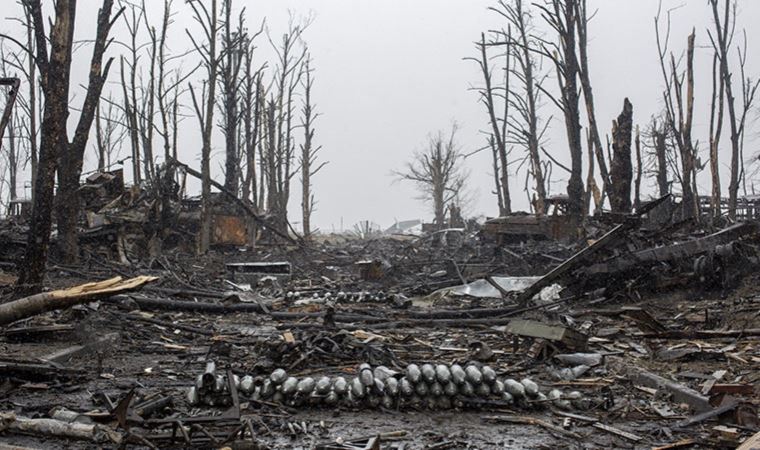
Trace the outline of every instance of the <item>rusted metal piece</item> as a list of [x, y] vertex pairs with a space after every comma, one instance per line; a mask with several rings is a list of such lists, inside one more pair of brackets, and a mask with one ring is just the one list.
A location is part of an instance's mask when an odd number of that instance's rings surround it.
[[242, 217], [226, 215], [212, 215], [212, 231], [213, 229], [212, 240], [213, 244], [218, 245], [225, 245], [244, 246], [248, 244], [248, 232], [246, 220]]

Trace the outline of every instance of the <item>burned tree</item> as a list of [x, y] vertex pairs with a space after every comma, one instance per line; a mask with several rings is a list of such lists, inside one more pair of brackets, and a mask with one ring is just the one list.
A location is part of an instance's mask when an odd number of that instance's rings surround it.
[[670, 53], [668, 62], [668, 39], [670, 32], [670, 17], [669, 12], [665, 40], [661, 39], [660, 26], [660, 12], [655, 18], [655, 27], [657, 46], [661, 71], [665, 85], [663, 96], [665, 108], [665, 124], [669, 135], [675, 142], [681, 162], [680, 173], [676, 173], [681, 182], [682, 204], [682, 212], [684, 217], [693, 217], [697, 215], [698, 204], [694, 188], [696, 176], [696, 155], [692, 140], [692, 131], [694, 104], [694, 50], [695, 30], [688, 36], [687, 43], [685, 72], [680, 70], [674, 54]]
[[197, 250], [199, 254], [204, 254], [208, 251], [211, 241], [211, 217], [210, 204], [211, 188], [210, 165], [211, 143], [214, 118], [216, 83], [219, 69], [220, 59], [217, 49], [217, 37], [219, 29], [218, 14], [218, 0], [211, 0], [209, 9], [203, 1], [196, 0], [188, 2], [193, 10], [195, 20], [202, 27], [205, 42], [199, 43], [190, 31], [186, 31], [197, 53], [203, 61], [207, 76], [203, 83], [202, 91], [199, 96], [191, 83], [190, 91], [196, 115], [202, 130], [201, 168], [202, 179], [201, 208], [201, 224]]
[[[512, 55], [511, 33], [507, 32], [504, 44], [505, 48], [505, 66], [504, 70], [505, 76], [505, 86], [500, 89], [495, 86], [492, 80], [493, 76], [488, 51], [488, 47], [495, 44], [486, 42], [485, 34], [481, 33], [481, 40], [475, 43], [479, 54], [479, 58], [466, 58], [478, 64], [483, 77], [484, 86], [478, 89], [480, 100], [485, 106], [489, 121], [490, 127], [488, 142], [493, 154], [494, 166], [494, 179], [500, 216], [511, 213], [511, 200], [509, 186], [507, 138], [507, 129], [510, 98], [509, 99], [510, 62]], [[500, 116], [497, 115], [497, 98], [502, 98], [503, 105], [500, 111]]]
[[453, 124], [448, 137], [441, 131], [428, 137], [427, 148], [422, 151], [415, 152], [412, 161], [407, 163], [405, 170], [396, 172], [396, 176], [401, 180], [414, 182], [420, 191], [423, 199], [432, 203], [434, 215], [434, 222], [438, 227], [443, 227], [445, 223], [445, 214], [448, 206], [461, 192], [465, 184], [466, 174], [462, 166], [462, 156], [459, 146], [456, 141], [457, 125]]
[[77, 192], [82, 160], [95, 110], [110, 64], [102, 65], [103, 55], [109, 44], [108, 35], [113, 22], [111, 18], [112, 0], [104, 0], [98, 15], [98, 23], [90, 69], [90, 76], [83, 107], [76, 129], [73, 142], [69, 143], [66, 123], [69, 113], [68, 97], [73, 45], [74, 20], [76, 11], [76, 0], [60, 1], [55, 4], [55, 16], [48, 36], [45, 31], [41, 0], [24, 0], [22, 4], [31, 20], [35, 37], [35, 60], [41, 75], [41, 86], [45, 98], [38, 168], [32, 216], [30, 224], [26, 253], [18, 282], [19, 286], [38, 288], [43, 280], [51, 232], [55, 175], [59, 173], [59, 205], [66, 204], [67, 208], [58, 206], [59, 227], [64, 245], [64, 253], [71, 259], [77, 256], [76, 218], [79, 212]]
[[[588, 121], [588, 138], [589, 144], [593, 149], [593, 153], [596, 158], [602, 180], [602, 192], [600, 205], [604, 203], [604, 198], [612, 189], [610, 177], [605, 160], [604, 153], [597, 124], [594, 103], [594, 99], [592, 87], [590, 79], [590, 73], [588, 61], [588, 38], [587, 31], [590, 18], [588, 17], [586, 0], [578, 0], [575, 5], [577, 18], [576, 22], [577, 34], [578, 57], [580, 65], [578, 73], [583, 92]], [[594, 175], [589, 175], [592, 179]]]
[[631, 197], [632, 165], [631, 156], [633, 108], [629, 100], [625, 98], [622, 112], [614, 122], [612, 131], [613, 139], [613, 157], [611, 161], [610, 177], [611, 181], [609, 196], [612, 213], [631, 213]]
[[220, 98], [220, 108], [222, 115], [221, 131], [225, 138], [225, 188], [233, 192], [238, 192], [239, 188], [240, 158], [240, 148], [238, 140], [238, 129], [241, 120], [241, 116], [238, 110], [239, 94], [243, 80], [240, 76], [240, 72], [243, 66], [243, 59], [247, 50], [245, 46], [247, 39], [245, 35], [244, 24], [245, 9], [241, 10], [238, 20], [237, 25], [233, 24], [232, 13], [233, 0], [223, 0], [223, 19], [221, 25], [221, 43], [219, 66]]
[[582, 167], [583, 151], [582, 146], [578, 81], [580, 70], [577, 54], [578, 2], [581, 0], [547, 0], [543, 5], [537, 4], [546, 23], [556, 32], [557, 42], [544, 41], [542, 47], [544, 55], [552, 60], [555, 66], [560, 95], [559, 99], [551, 98], [563, 113], [568, 143], [571, 163], [567, 191], [570, 203], [570, 214], [582, 215], [583, 210], [584, 188], [582, 178]]
[[[712, 139], [718, 141], [720, 132], [720, 122], [722, 118], [724, 93], [730, 129], [731, 153], [728, 214], [730, 219], [735, 220], [739, 186], [744, 172], [741, 149], [746, 122], [747, 114], [754, 100], [755, 95], [760, 84], [760, 80], [753, 81], [745, 76], [744, 70], [747, 52], [746, 47], [746, 33], [744, 47], [737, 48], [741, 77], [741, 102], [737, 111], [734, 85], [729, 67], [729, 50], [733, 40], [736, 18], [736, 1], [724, 0], [724, 6], [721, 13], [718, 0], [709, 0], [713, 15], [715, 30], [715, 36], [707, 30], [719, 64], [719, 98], [720, 102], [718, 123], [716, 133], [711, 133], [711, 168], [713, 152], [717, 153], [717, 141], [713, 147]], [[713, 198], [716, 193], [713, 187]], [[715, 100], [713, 100], [713, 113]], [[711, 119], [711, 131], [713, 130]]]
[[317, 163], [318, 153], [322, 147], [314, 145], [314, 123], [319, 115], [316, 111], [316, 106], [312, 101], [312, 91], [314, 79], [313, 70], [310, 66], [311, 58], [308, 54], [304, 62], [304, 78], [303, 83], [304, 99], [302, 109], [302, 125], [304, 133], [304, 140], [300, 147], [301, 153], [299, 162], [301, 166], [302, 200], [301, 198], [303, 234], [307, 238], [311, 233], [311, 216], [313, 212], [315, 203], [311, 180], [328, 162]]
[[[525, 148], [529, 165], [528, 175], [534, 179], [533, 189], [536, 199], [530, 202], [534, 206], [536, 214], [544, 214], [546, 207], [545, 202], [547, 193], [545, 172], [540, 155], [540, 142], [548, 124], [541, 125], [538, 110], [545, 77], [538, 74], [537, 59], [541, 57], [537, 40], [532, 37], [531, 13], [524, 9], [523, 0], [515, 0], [513, 5], [503, 0], [499, 0], [499, 7], [489, 8], [505, 18], [508, 23], [508, 31], [501, 34], [506, 38], [505, 43], [513, 48], [514, 63], [508, 73], [518, 82], [508, 87], [508, 106], [517, 113], [504, 118], [508, 121], [508, 138], [505, 143], [518, 145]], [[511, 38], [511, 26], [516, 30], [516, 37]]]

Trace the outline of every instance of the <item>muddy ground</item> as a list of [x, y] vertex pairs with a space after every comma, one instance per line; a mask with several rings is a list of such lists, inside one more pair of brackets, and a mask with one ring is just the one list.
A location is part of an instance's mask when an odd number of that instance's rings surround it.
[[[757, 331], [760, 325], [760, 277], [751, 275], [732, 289], [706, 289], [689, 285], [607, 298], [582, 296], [508, 315], [465, 321], [409, 321], [417, 313], [503, 307], [512, 299], [428, 295], [440, 286], [461, 284], [458, 276], [432, 276], [449, 259], [492, 266], [489, 271], [542, 274], [574, 252], [572, 247], [543, 248], [522, 254], [523, 261], [510, 265], [494, 261], [494, 250], [474, 244], [453, 250], [414, 249], [408, 241], [323, 244], [318, 252], [262, 250], [255, 257], [293, 262], [293, 278], [243, 294], [225, 281], [224, 262], [252, 257], [252, 253], [217, 253], [201, 260], [179, 254], [141, 265], [121, 265], [94, 258], [78, 267], [51, 266], [49, 286], [64, 287], [117, 275], [154, 274], [161, 279], [141, 291], [38, 316], [4, 328], [0, 343], [1, 365], [0, 410], [29, 418], [48, 417], [54, 407], [64, 407], [124, 433], [102, 398], [103, 393], [116, 404], [135, 388], [134, 406], [144, 399], [168, 397], [170, 404], [144, 417], [155, 420], [220, 415], [228, 408], [188, 404], [187, 392], [210, 359], [239, 375], [264, 375], [281, 366], [294, 376], [354, 375], [361, 362], [403, 370], [407, 363], [464, 363], [472, 360], [493, 367], [500, 377], [534, 379], [544, 390], [581, 391], [584, 406], [563, 410], [550, 403], [515, 406], [496, 401], [449, 410], [419, 408], [291, 407], [257, 401], [240, 394], [240, 423], [251, 423], [257, 448], [313, 448], [321, 443], [382, 435], [380, 448], [434, 449], [453, 448], [733, 448], [757, 431], [757, 384], [760, 379], [760, 349]], [[571, 380], [553, 374], [566, 367], [551, 354], [581, 352], [564, 344], [508, 334], [501, 318], [533, 320], [578, 331], [589, 337], [585, 353], [603, 354], [603, 362]], [[739, 386], [733, 397], [745, 407], [742, 418], [732, 408], [725, 414], [684, 425], [699, 412], [662, 386], [645, 387], [636, 375], [647, 371], [720, 402], [709, 386]], [[127, 448], [211, 448], [215, 447], [254, 448], [250, 436], [220, 444], [236, 426], [226, 423], [206, 426], [217, 438], [217, 446], [196, 432], [187, 444], [179, 434], [173, 442], [165, 435], [172, 427], [131, 423], [131, 432], [148, 442], [133, 439]], [[325, 302], [296, 302], [287, 295], [300, 289], [305, 299], [318, 292], [359, 291], [406, 294], [412, 305], [373, 299], [359, 303], [335, 301], [333, 313], [371, 316], [372, 320], [325, 322]], [[266, 312], [218, 314], [146, 307], [141, 298], [227, 305], [259, 303], [269, 312], [286, 311], [305, 315], [276, 319]], [[95, 448], [115, 445], [0, 431], [0, 444], [37, 448]], [[13, 373], [12, 363], [38, 363], [77, 344], [87, 349], [41, 373]], [[364, 280], [353, 264], [365, 254], [387, 257], [393, 267], [377, 280]], [[665, 329], [654, 333], [645, 320], [632, 318], [631, 307], [640, 308]], [[702, 332], [677, 337], [671, 332]], [[470, 282], [477, 274], [462, 274]]]

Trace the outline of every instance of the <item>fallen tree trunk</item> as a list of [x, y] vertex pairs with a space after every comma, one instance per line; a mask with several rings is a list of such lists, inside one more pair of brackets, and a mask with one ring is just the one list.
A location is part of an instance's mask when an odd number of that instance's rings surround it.
[[124, 281], [120, 276], [105, 281], [88, 283], [66, 289], [37, 294], [0, 305], [0, 327], [16, 321], [37, 315], [49, 311], [68, 308], [72, 306], [130, 291], [137, 289], [148, 283], [158, 279], [157, 277], [141, 276]]
[[114, 444], [118, 445], [122, 443], [123, 438], [122, 434], [102, 425], [96, 424], [70, 423], [53, 419], [43, 419], [45, 418], [34, 419], [16, 416], [14, 413], [0, 413], [0, 432], [12, 432], [29, 435], [39, 436], [39, 435], [60, 437], [72, 439], [89, 441], [98, 444]]

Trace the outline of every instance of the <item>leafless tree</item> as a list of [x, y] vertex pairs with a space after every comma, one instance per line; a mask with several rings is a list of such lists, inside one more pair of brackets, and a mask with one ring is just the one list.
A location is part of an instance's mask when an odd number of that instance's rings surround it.
[[[735, 88], [729, 66], [729, 51], [732, 44], [736, 22], [736, 1], [724, 0], [724, 6], [721, 13], [719, 6], [719, 0], [709, 0], [712, 10], [715, 29], [715, 36], [708, 29], [708, 33], [719, 62], [721, 93], [724, 91], [730, 129], [731, 153], [728, 214], [730, 219], [735, 220], [739, 186], [744, 173], [744, 167], [741, 150], [747, 115], [754, 100], [757, 90], [760, 85], [760, 79], [754, 81], [745, 76], [745, 66], [747, 53], [746, 32], [744, 39], [744, 46], [737, 46], [737, 51], [741, 77], [741, 101], [737, 108], [735, 93]], [[722, 104], [718, 114], [722, 114]], [[711, 157], [713, 151], [711, 146]]]
[[[528, 174], [534, 181], [533, 189], [534, 199], [531, 203], [537, 214], [545, 214], [545, 201], [547, 194], [546, 171], [540, 155], [540, 143], [550, 121], [541, 124], [539, 113], [540, 98], [543, 91], [543, 83], [546, 78], [538, 73], [539, 60], [543, 57], [539, 42], [533, 35], [532, 17], [530, 11], [525, 8], [522, 0], [507, 1], [499, 0], [498, 6], [490, 9], [505, 18], [508, 23], [507, 31], [502, 30], [505, 44], [509, 44], [513, 52], [514, 61], [508, 73], [517, 81], [508, 86], [508, 107], [517, 114], [505, 115], [509, 133], [505, 143], [525, 147], [529, 167]], [[516, 37], [512, 37], [511, 27], [515, 28]]]
[[[488, 116], [490, 128], [488, 135], [489, 146], [492, 151], [494, 163], [494, 175], [495, 189], [500, 215], [505, 215], [511, 213], [511, 199], [509, 187], [509, 171], [507, 141], [510, 95], [510, 66], [513, 50], [513, 46], [510, 32], [507, 32], [503, 45], [505, 60], [504, 75], [505, 85], [501, 87], [494, 86], [493, 77], [488, 49], [489, 45], [499, 45], [486, 42], [485, 33], [481, 33], [481, 39], [476, 45], [479, 57], [466, 59], [477, 62], [483, 77], [483, 86], [477, 89]], [[501, 99], [502, 106], [497, 113], [497, 99]]]
[[557, 40], [553, 42], [544, 40], [542, 46], [543, 54], [554, 63], [561, 97], [553, 100], [563, 113], [568, 141], [571, 163], [567, 191], [570, 203], [570, 214], [581, 215], [583, 211], [584, 189], [582, 178], [582, 164], [583, 154], [581, 133], [579, 85], [580, 68], [577, 53], [577, 39], [579, 0], [545, 0], [544, 4], [536, 4], [545, 22], [556, 32]]
[[681, 164], [680, 171], [674, 172], [681, 182], [683, 217], [693, 217], [697, 215], [698, 204], [695, 193], [695, 185], [697, 166], [696, 153], [692, 140], [692, 131], [694, 104], [694, 50], [695, 30], [688, 36], [687, 43], [685, 72], [680, 68], [675, 56], [671, 51], [668, 58], [668, 42], [670, 34], [670, 10], [668, 12], [665, 36], [661, 36], [660, 19], [660, 10], [654, 19], [658, 53], [661, 71], [665, 85], [663, 96], [665, 108], [665, 124], [678, 149]]
[[243, 137], [246, 162], [245, 166], [246, 170], [242, 186], [242, 199], [250, 201], [255, 210], [259, 208], [258, 184], [257, 175], [257, 162], [256, 153], [261, 144], [262, 126], [263, 99], [265, 98], [264, 87], [262, 81], [266, 63], [257, 68], [254, 63], [255, 39], [263, 30], [264, 23], [261, 29], [252, 36], [246, 36], [242, 88], [240, 102], [243, 115]]
[[586, 0], [578, 0], [575, 4], [577, 18], [576, 25], [578, 36], [577, 40], [579, 63], [580, 63], [579, 76], [583, 92], [588, 121], [589, 144], [592, 148], [598, 164], [603, 186], [601, 203], [603, 203], [605, 196], [611, 191], [610, 177], [605, 160], [597, 123], [594, 103], [594, 99], [592, 87], [590, 79], [590, 71], [588, 61], [588, 24], [591, 19], [588, 15]]
[[185, 30], [197, 53], [203, 61], [207, 76], [204, 81], [201, 93], [197, 94], [195, 88], [190, 84], [190, 91], [196, 115], [202, 131], [201, 167], [202, 179], [201, 220], [201, 228], [198, 243], [198, 254], [204, 254], [209, 250], [211, 239], [211, 222], [210, 199], [211, 189], [210, 166], [211, 143], [214, 120], [214, 114], [216, 95], [216, 83], [221, 58], [217, 48], [219, 31], [218, 0], [210, 0], [210, 8], [205, 1], [195, 0], [187, 3], [192, 7], [195, 19], [203, 31], [204, 42], [198, 42], [190, 31]]
[[[114, 158], [118, 157], [123, 141], [128, 132], [124, 124], [124, 114], [122, 109], [116, 106], [115, 101], [109, 96], [106, 101], [101, 100], [97, 107], [95, 120], [96, 138], [96, 146], [98, 162], [98, 170], [107, 170], [115, 164]], [[105, 110], [103, 112], [103, 103], [106, 103]]]
[[241, 10], [236, 23], [233, 23], [232, 12], [233, 0], [223, 0], [222, 6], [221, 39], [221, 55], [219, 67], [220, 97], [220, 107], [222, 118], [221, 130], [225, 138], [225, 188], [237, 193], [239, 189], [239, 172], [241, 164], [241, 155], [238, 139], [238, 130], [241, 120], [241, 115], [238, 111], [240, 91], [244, 78], [240, 76], [240, 72], [243, 67], [243, 59], [247, 51], [244, 25], [245, 9]]
[[312, 185], [312, 177], [318, 173], [327, 163], [326, 161], [319, 162], [317, 158], [322, 146], [315, 146], [314, 141], [315, 130], [313, 124], [320, 114], [316, 112], [316, 106], [312, 100], [312, 90], [314, 81], [313, 70], [311, 66], [311, 57], [307, 53], [303, 70], [304, 76], [303, 85], [304, 99], [301, 114], [301, 123], [304, 133], [304, 140], [300, 147], [301, 152], [299, 161], [301, 168], [302, 198], [301, 202], [302, 210], [302, 225], [304, 237], [308, 237], [311, 233], [311, 216], [314, 210], [315, 203]]
[[456, 139], [458, 124], [453, 124], [448, 136], [442, 130], [428, 137], [427, 149], [416, 152], [411, 160], [403, 171], [396, 172], [396, 176], [401, 180], [414, 182], [420, 191], [424, 199], [433, 203], [434, 222], [438, 227], [443, 227], [445, 223], [445, 214], [448, 206], [460, 193], [463, 189], [466, 181], [466, 174], [462, 166], [462, 155]]
[[634, 202], [633, 206], [637, 212], [641, 206], [641, 184], [643, 173], [643, 166], [641, 144], [641, 135], [639, 126], [637, 124], [635, 131], [635, 138], [636, 164], [636, 175], [634, 185]]
[[45, 99], [38, 167], [33, 208], [26, 253], [18, 282], [19, 286], [38, 289], [43, 279], [47, 259], [52, 217], [55, 175], [59, 174], [58, 205], [58, 219], [65, 255], [69, 258], [77, 258], [76, 231], [76, 218], [79, 213], [77, 192], [83, 156], [97, 103], [110, 66], [110, 61], [103, 66], [102, 60], [109, 43], [108, 35], [113, 22], [111, 18], [112, 0], [104, 0], [99, 12], [88, 86], [73, 141], [69, 142], [66, 122], [69, 115], [69, 89], [73, 44], [74, 20], [77, 5], [75, 0], [63, 0], [56, 3], [54, 19], [47, 35], [40, 0], [23, 0], [22, 4], [33, 26], [35, 39], [34, 59], [41, 76], [41, 84]]

